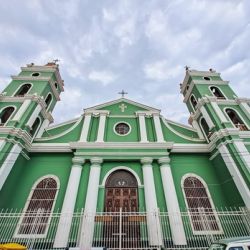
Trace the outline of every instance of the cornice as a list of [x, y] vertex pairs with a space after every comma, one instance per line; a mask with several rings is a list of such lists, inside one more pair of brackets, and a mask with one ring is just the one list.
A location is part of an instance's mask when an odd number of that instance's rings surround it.
[[139, 111], [135, 112], [135, 113], [137, 117], [139, 116], [143, 116], [150, 117], [154, 115], [160, 116], [158, 115], [160, 115], [160, 111]]
[[244, 103], [250, 103], [250, 98], [241, 98], [237, 97], [236, 99], [235, 97], [235, 100], [237, 104]]
[[210, 152], [208, 144], [190, 144], [178, 143], [174, 143], [171, 152], [176, 153], [208, 153]]

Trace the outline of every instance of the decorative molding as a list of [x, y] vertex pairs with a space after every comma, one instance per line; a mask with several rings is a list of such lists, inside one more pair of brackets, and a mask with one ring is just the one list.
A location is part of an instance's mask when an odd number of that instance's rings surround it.
[[138, 103], [134, 101], [124, 98], [120, 98], [109, 102], [104, 103], [100, 105], [94, 106], [83, 110], [85, 111], [89, 111], [98, 110], [104, 107], [119, 103], [120, 102], [126, 102], [132, 105], [134, 105], [140, 107], [149, 111], [156, 111], [160, 112], [160, 110], [158, 109], [153, 108], [149, 106], [147, 106], [143, 104]]

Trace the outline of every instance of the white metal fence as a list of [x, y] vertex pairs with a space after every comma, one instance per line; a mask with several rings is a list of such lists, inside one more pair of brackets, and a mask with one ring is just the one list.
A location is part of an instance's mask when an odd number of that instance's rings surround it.
[[[162, 246], [151, 246], [148, 233], [148, 226], [147, 222], [148, 214], [145, 212], [131, 213], [122, 212], [112, 213], [96, 213], [94, 216], [94, 233], [92, 243], [92, 247], [106, 247], [112, 249], [151, 249], [155, 248], [178, 249], [206, 249], [210, 243], [218, 239], [227, 237], [250, 236], [250, 211], [245, 209], [237, 209], [209, 211], [203, 210], [193, 211], [181, 212], [181, 216], [187, 241], [187, 245], [178, 245], [173, 243], [169, 218], [171, 216], [176, 216], [176, 214], [170, 214], [166, 212], [160, 212], [156, 214], [159, 216], [160, 225], [158, 234], [161, 235], [162, 242]], [[54, 241], [60, 216], [72, 218], [71, 225], [63, 225], [70, 226], [70, 230], [67, 247], [75, 247], [79, 246], [84, 213], [80, 211], [73, 214], [64, 214], [56, 213], [50, 214], [39, 211], [38, 213], [26, 213], [10, 210], [0, 211], [0, 243], [15, 242], [25, 245], [30, 249], [54, 249]]]

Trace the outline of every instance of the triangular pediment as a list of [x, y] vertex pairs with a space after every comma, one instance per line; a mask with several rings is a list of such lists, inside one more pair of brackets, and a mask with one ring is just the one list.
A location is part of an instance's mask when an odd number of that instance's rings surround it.
[[145, 111], [160, 112], [160, 110], [151, 107], [125, 98], [119, 98], [119, 99], [112, 101], [108, 102], [95, 106], [85, 109], [85, 112], [93, 111], [98, 110], [105, 110], [109, 111], [114, 115], [133, 115], [138, 111]]

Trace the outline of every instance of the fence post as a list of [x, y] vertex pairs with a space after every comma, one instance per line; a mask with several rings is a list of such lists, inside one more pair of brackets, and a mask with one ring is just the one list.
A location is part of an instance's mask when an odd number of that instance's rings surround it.
[[119, 250], [123, 249], [122, 248], [122, 207], [120, 207], [119, 216]]

